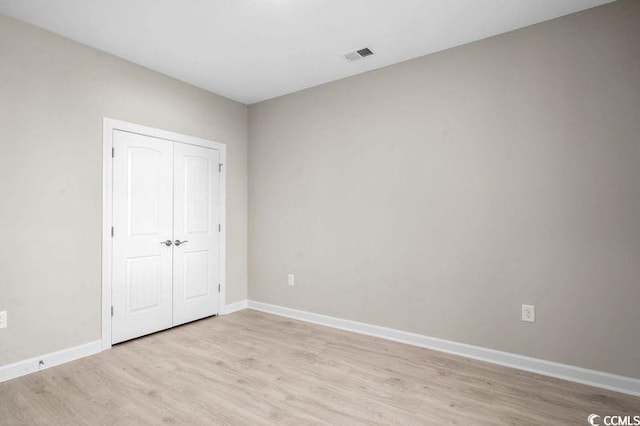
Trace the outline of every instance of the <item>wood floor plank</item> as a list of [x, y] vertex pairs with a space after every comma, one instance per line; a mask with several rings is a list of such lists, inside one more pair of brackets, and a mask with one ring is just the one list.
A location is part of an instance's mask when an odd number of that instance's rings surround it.
[[206, 319], [115, 346], [112, 350], [0, 384], [0, 425], [118, 425], [179, 424], [264, 425], [268, 424], [311, 425], [467, 424], [474, 425], [585, 425], [588, 414], [640, 415], [639, 398], [381, 339], [314, 325], [250, 310], [246, 310], [222, 317]]

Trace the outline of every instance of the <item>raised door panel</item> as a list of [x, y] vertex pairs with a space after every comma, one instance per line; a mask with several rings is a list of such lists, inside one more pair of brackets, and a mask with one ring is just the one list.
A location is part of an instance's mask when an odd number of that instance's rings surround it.
[[219, 151], [181, 143], [174, 144], [174, 238], [184, 243], [174, 247], [174, 325], [217, 314], [219, 295], [218, 289], [220, 268], [219, 261], [220, 188], [219, 167]]
[[130, 236], [145, 235], [158, 235], [160, 228], [160, 194], [162, 157], [163, 152], [158, 150], [138, 147], [129, 147], [127, 152], [128, 156], [128, 201], [129, 205], [128, 218], [128, 232]]
[[184, 224], [182, 232], [186, 235], [192, 235], [198, 233], [202, 233], [209, 234], [212, 225], [211, 222], [212, 217], [211, 212], [211, 187], [212, 181], [211, 176], [214, 165], [211, 159], [194, 156], [183, 156], [184, 192]]
[[113, 161], [113, 213], [114, 223], [112, 300], [113, 308], [112, 329], [112, 342], [116, 343], [170, 327], [172, 322], [172, 247], [160, 243], [172, 239], [173, 227], [173, 142], [121, 131], [114, 131], [113, 142], [116, 154]]
[[126, 313], [134, 313], [159, 307], [161, 303], [160, 297], [162, 280], [160, 278], [162, 271], [161, 256], [155, 255], [149, 256], [135, 257], [126, 259], [127, 265], [126, 292], [127, 298]]
[[185, 250], [183, 257], [184, 266], [183, 271], [184, 290], [183, 297], [185, 301], [202, 297], [207, 297], [212, 290], [210, 285], [210, 281], [208, 276], [210, 268], [210, 250], [198, 251], [189, 251]]

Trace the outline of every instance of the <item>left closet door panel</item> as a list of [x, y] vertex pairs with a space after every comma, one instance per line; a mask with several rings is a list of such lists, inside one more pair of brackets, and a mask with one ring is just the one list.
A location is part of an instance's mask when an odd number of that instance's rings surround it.
[[113, 307], [112, 328], [112, 343], [116, 343], [168, 328], [173, 325], [172, 298], [173, 190], [173, 142], [123, 131], [114, 131], [113, 140], [115, 155], [113, 162], [113, 222], [114, 226], [113, 249], [112, 303]]

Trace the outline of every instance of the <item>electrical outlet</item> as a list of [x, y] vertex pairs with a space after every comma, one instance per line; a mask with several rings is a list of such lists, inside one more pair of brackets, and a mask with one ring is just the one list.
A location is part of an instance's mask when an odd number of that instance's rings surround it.
[[523, 304], [522, 307], [522, 321], [529, 322], [535, 322], [535, 306], [533, 305], [527, 305]]
[[8, 327], [7, 326], [7, 311], [4, 311], [0, 312], [0, 329]]
[[288, 274], [288, 284], [289, 286], [293, 286], [295, 285], [295, 281], [294, 276], [293, 274]]

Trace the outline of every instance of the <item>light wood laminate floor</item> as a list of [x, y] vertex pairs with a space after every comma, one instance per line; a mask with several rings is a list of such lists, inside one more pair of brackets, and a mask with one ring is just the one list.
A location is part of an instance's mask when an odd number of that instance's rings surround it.
[[363, 425], [378, 424], [415, 425], [442, 424], [587, 425], [588, 414], [640, 414], [640, 398], [611, 392], [398, 343], [323, 327], [249, 310], [221, 317], [206, 319], [119, 345], [106, 352], [0, 384], [0, 425], [73, 425], [78, 424], [133, 425], [170, 423], [186, 425], [209, 424], [288, 424]]

